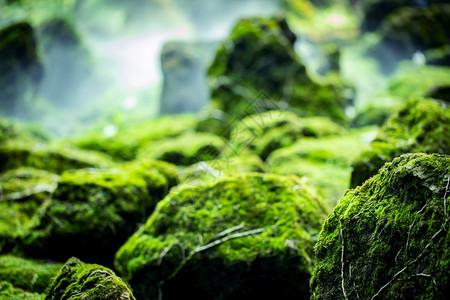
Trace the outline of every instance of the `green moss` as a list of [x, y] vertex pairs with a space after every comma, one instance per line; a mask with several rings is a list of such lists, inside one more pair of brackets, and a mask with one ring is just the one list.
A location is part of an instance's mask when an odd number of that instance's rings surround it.
[[114, 253], [125, 240], [136, 230], [140, 223], [145, 221], [148, 216], [153, 210], [157, 202], [165, 196], [169, 189], [176, 181], [177, 169], [168, 163], [145, 160], [132, 162], [119, 166], [115, 169], [82, 169], [63, 173], [51, 199], [42, 205], [23, 237], [25, 252], [29, 255], [65, 260], [73, 254], [88, 260], [111, 264]]
[[9, 255], [0, 256], [0, 281], [5, 281], [9, 282], [16, 287], [29, 292], [44, 293], [50, 283], [51, 279], [56, 276], [62, 265], [42, 262], [22, 258]]
[[49, 300], [69, 299], [78, 300], [135, 300], [134, 296], [126, 284], [109, 269], [99, 265], [89, 264], [85, 264], [76, 258], [72, 258], [68, 260], [52, 283], [45, 299]]
[[421, 99], [417, 99], [410, 102], [406, 105], [396, 114], [391, 117], [384, 125], [371, 145], [370, 149], [362, 153], [360, 157], [353, 163], [353, 171], [351, 181], [351, 186], [354, 187], [362, 183], [377, 172], [380, 167], [395, 157], [405, 153], [423, 152], [430, 153], [437, 153], [450, 154], [450, 148], [450, 111], [445, 104], [431, 100]]
[[32, 293], [27, 292], [19, 288], [14, 287], [12, 284], [6, 281], [0, 281], [0, 299], [19, 300], [42, 300], [46, 297], [45, 296], [44, 294]]
[[32, 142], [18, 141], [8, 141], [0, 146], [0, 171], [23, 167], [31, 167], [45, 170], [59, 174], [66, 170], [93, 167], [105, 167], [113, 165], [112, 161], [108, 156], [98, 152], [79, 149], [66, 145], [50, 145]]
[[33, 142], [39, 141], [43, 142], [49, 140], [46, 134], [42, 132], [42, 130], [33, 126], [21, 124], [12, 120], [8, 119], [3, 119], [3, 117], [0, 121], [0, 144], [7, 141], [12, 139], [16, 140], [29, 141], [35, 141]]
[[253, 113], [269, 110], [277, 110], [289, 108], [296, 111], [300, 116], [326, 116], [339, 121], [345, 120], [344, 109], [346, 104], [341, 94], [342, 86], [327, 82], [317, 82], [308, 75], [305, 67], [295, 52], [293, 46], [296, 37], [290, 30], [284, 18], [277, 17], [272, 18], [250, 18], [240, 20], [231, 32], [229, 39], [220, 46], [208, 72], [209, 83], [212, 90], [212, 107], [223, 111], [228, 114], [224, 129], [236, 120]]
[[187, 115], [165, 116], [137, 124], [131, 124], [124, 128], [120, 128], [117, 134], [111, 137], [107, 137], [103, 136], [97, 132], [92, 133], [86, 136], [82, 136], [73, 141], [80, 148], [95, 150], [104, 152], [115, 158], [123, 160], [131, 160], [136, 158], [137, 152], [140, 147], [146, 143], [180, 135], [181, 134], [193, 130], [197, 122], [197, 118], [193, 115]]
[[345, 132], [344, 128], [328, 119], [322, 117], [302, 118], [298, 117], [295, 113], [287, 111], [270, 111], [259, 114], [250, 115], [238, 123], [231, 132], [231, 141], [239, 147], [248, 148], [263, 159], [267, 158], [271, 152], [277, 149], [289, 146], [296, 142], [300, 137], [309, 136], [319, 137], [329, 135], [337, 135]]
[[346, 193], [324, 224], [316, 246], [316, 255], [317, 261], [311, 283], [312, 299], [358, 298], [363, 299], [383, 298], [428, 299], [444, 299], [449, 292], [450, 278], [448, 271], [450, 267], [450, 237], [448, 229], [450, 210], [448, 202], [450, 157], [446, 155], [420, 153], [403, 155], [386, 164], [376, 175], [357, 188]]
[[160, 203], [145, 225], [138, 230], [121, 248], [116, 254], [115, 265], [117, 269], [132, 286], [137, 296], [147, 300], [158, 297], [158, 287], [166, 299], [177, 299], [181, 297], [203, 299], [254, 299], [258, 297], [305, 298], [308, 294], [308, 280], [311, 268], [312, 248], [321, 223], [327, 213], [327, 208], [320, 197], [313, 188], [295, 176], [286, 177], [274, 175], [254, 173], [247, 173], [223, 178], [211, 184], [175, 189]]
[[294, 174], [300, 176], [304, 176], [308, 178], [323, 191], [330, 204], [334, 204], [343, 194], [343, 193], [349, 186], [351, 171], [351, 163], [367, 147], [375, 133], [375, 128], [369, 127], [357, 130], [353, 130], [349, 133], [345, 135], [319, 138], [305, 138], [301, 139], [291, 146], [274, 151], [268, 158], [267, 162], [270, 172], [283, 175], [287, 175]]
[[225, 147], [225, 142], [218, 136], [206, 133], [189, 133], [173, 138], [169, 138], [162, 140], [150, 142], [144, 145], [139, 149], [138, 156], [140, 158], [150, 158], [170, 162], [179, 165], [190, 165], [201, 161], [214, 159], [214, 158], [218, 157]]

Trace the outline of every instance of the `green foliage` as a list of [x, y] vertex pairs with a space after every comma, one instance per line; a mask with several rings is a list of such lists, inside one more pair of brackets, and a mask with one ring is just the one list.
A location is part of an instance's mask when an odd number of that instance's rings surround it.
[[6, 281], [12, 284], [14, 287], [22, 289], [29, 292], [44, 293], [53, 277], [58, 273], [62, 265], [60, 264], [45, 263], [40, 261], [36, 261], [8, 255], [0, 256], [0, 281]]
[[82, 169], [63, 173], [51, 200], [43, 204], [35, 216], [31, 225], [26, 228], [26, 233], [23, 237], [25, 252], [30, 255], [48, 257], [64, 260], [72, 255], [76, 255], [85, 259], [111, 264], [113, 255], [119, 247], [136, 229], [140, 223], [144, 221], [153, 210], [157, 202], [164, 197], [172, 185], [177, 182], [176, 177], [177, 172], [176, 167], [167, 163], [146, 160], [130, 162], [113, 169]]
[[311, 283], [312, 299], [358, 298], [363, 299], [385, 298], [424, 299], [444, 299], [449, 292], [450, 278], [448, 271], [450, 267], [450, 237], [448, 229], [450, 210], [449, 205], [450, 157], [446, 155], [420, 153], [403, 155], [386, 164], [376, 175], [357, 188], [346, 193], [332, 213], [325, 222], [316, 245], [316, 257], [317, 261]]
[[135, 300], [134, 296], [126, 284], [109, 269], [100, 265], [90, 264], [85, 264], [78, 259], [73, 257], [68, 260], [62, 268], [57, 276], [52, 283], [45, 298], [47, 300], [73, 299], [74, 300]]
[[175, 189], [160, 203], [145, 225], [138, 230], [121, 248], [116, 254], [115, 265], [120, 274], [129, 281], [138, 297], [145, 299], [153, 299], [162, 293], [166, 299], [177, 299], [183, 297], [202, 299], [254, 299], [258, 297], [305, 298], [308, 294], [308, 280], [312, 265], [312, 248], [322, 222], [328, 211], [321, 198], [313, 188], [295, 176], [282, 176], [253, 173], [248, 173], [222, 178], [211, 184]]
[[0, 299], [17, 300], [42, 300], [46, 297], [45, 296], [44, 294], [32, 293], [27, 292], [19, 288], [14, 287], [12, 284], [6, 281], [0, 281]]
[[361, 184], [368, 178], [377, 173], [378, 169], [385, 163], [391, 161], [395, 157], [405, 153], [423, 152], [449, 154], [450, 150], [450, 111], [446, 104], [432, 100], [422, 99], [417, 99], [410, 102], [388, 120], [380, 130], [377, 136], [371, 145], [370, 149], [362, 153], [360, 157], [353, 162], [353, 171], [351, 181], [351, 188]]

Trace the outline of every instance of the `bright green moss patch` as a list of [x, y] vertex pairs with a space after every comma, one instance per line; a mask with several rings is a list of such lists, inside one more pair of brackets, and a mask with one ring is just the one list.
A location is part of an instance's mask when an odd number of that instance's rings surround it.
[[78, 149], [67, 145], [49, 145], [37, 143], [18, 141], [10, 141], [0, 146], [0, 171], [3, 171], [26, 166], [45, 170], [59, 174], [66, 170], [93, 167], [105, 167], [110, 166], [114, 163], [108, 156], [98, 152]]
[[225, 147], [225, 142], [219, 137], [215, 135], [206, 133], [189, 133], [176, 137], [147, 143], [139, 150], [138, 155], [139, 158], [147, 158], [165, 161], [179, 165], [190, 165], [201, 161], [214, 159], [219, 156]]
[[36, 261], [8, 255], [0, 256], [0, 281], [6, 281], [11, 283], [15, 287], [31, 292], [44, 293], [49, 285], [52, 278], [56, 276], [62, 265], [60, 264], [53, 264]]
[[118, 133], [110, 137], [106, 137], [98, 133], [93, 133], [87, 136], [81, 136], [73, 142], [81, 148], [95, 150], [104, 152], [112, 156], [117, 159], [126, 160], [131, 160], [135, 158], [140, 147], [146, 143], [163, 139], [165, 138], [174, 137], [186, 132], [192, 131], [197, 122], [197, 117], [193, 115], [187, 115], [168, 116], [164, 116], [157, 119], [150, 120], [140, 124], [132, 124], [124, 128], [119, 128]]
[[367, 147], [375, 133], [375, 128], [369, 127], [364, 129], [354, 130], [345, 135], [319, 138], [305, 138], [301, 139], [291, 146], [274, 151], [267, 160], [268, 168], [273, 173], [284, 175], [294, 174], [300, 176], [306, 176], [323, 191], [330, 203], [334, 203], [342, 196], [344, 191], [348, 188], [351, 174], [351, 163]]
[[27, 292], [19, 288], [14, 287], [10, 282], [4, 281], [0, 281], [0, 299], [17, 300], [42, 300], [46, 297], [45, 296], [44, 294], [33, 293]]
[[134, 296], [126, 284], [109, 269], [99, 265], [90, 264], [86, 264], [75, 258], [71, 258], [64, 265], [57, 276], [52, 283], [45, 298], [47, 300], [73, 299], [74, 300], [135, 300]]
[[132, 286], [137, 296], [144, 299], [154, 299], [161, 295], [166, 299], [177, 299], [181, 297], [201, 299], [255, 299], [259, 297], [303, 298], [308, 297], [308, 282], [312, 264], [312, 247], [322, 221], [326, 216], [328, 210], [321, 198], [312, 187], [295, 176], [282, 176], [253, 173], [247, 173], [219, 179], [215, 183], [175, 189], [162, 201], [144, 226], [139, 229], [121, 248], [116, 254], [115, 265], [117, 269]]
[[360, 157], [353, 163], [353, 171], [351, 181], [352, 188], [359, 185], [376, 173], [381, 166], [390, 161], [395, 157], [405, 153], [423, 152], [449, 154], [450, 152], [450, 111], [447, 105], [442, 102], [438, 102], [431, 100], [421, 99], [417, 99], [410, 102], [388, 120], [381, 129], [375, 139], [372, 143], [370, 149], [362, 153]]
[[24, 237], [25, 250], [27, 254], [64, 260], [72, 255], [76, 255], [85, 259], [111, 264], [113, 255], [119, 247], [137, 228], [140, 223], [145, 221], [148, 216], [153, 210], [157, 202], [165, 196], [171, 186], [176, 183], [177, 169], [168, 163], [145, 160], [126, 163], [114, 169], [82, 169], [63, 173], [51, 200], [45, 203], [40, 209]]
[[450, 218], [449, 198], [450, 192], [450, 156], [446, 155], [420, 153], [403, 155], [386, 164], [376, 175], [357, 188], [346, 193], [333, 212], [325, 222], [316, 245], [316, 257], [317, 261], [311, 283], [312, 299], [358, 298], [363, 299], [390, 299], [400, 297], [406, 299], [444, 299], [449, 292], [450, 278], [448, 271], [450, 267], [450, 237], [448, 229]]

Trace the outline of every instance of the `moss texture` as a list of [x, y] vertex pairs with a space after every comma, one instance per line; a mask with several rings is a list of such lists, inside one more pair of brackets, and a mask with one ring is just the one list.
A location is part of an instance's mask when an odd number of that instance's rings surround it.
[[314, 115], [327, 116], [335, 120], [341, 121], [345, 120], [344, 109], [346, 103], [341, 94], [341, 86], [335, 84], [315, 81], [307, 74], [306, 69], [301, 60], [296, 54], [293, 47], [295, 37], [282, 17], [266, 18], [250, 18], [239, 21], [232, 31], [228, 40], [221, 45], [208, 71], [209, 80], [212, 93], [213, 107], [226, 112], [229, 116], [228, 124], [232, 124], [234, 118], [239, 118], [252, 113], [276, 109], [285, 109], [289, 107], [297, 112], [302, 116], [310, 116]]
[[48, 263], [26, 259], [9, 255], [0, 256], [0, 281], [6, 281], [12, 284], [14, 287], [19, 288], [32, 293], [44, 293], [51, 282], [52, 278], [56, 276], [62, 266], [61, 264]]
[[312, 299], [335, 299], [339, 298], [382, 299], [445, 299], [449, 295], [450, 279], [448, 271], [450, 267], [450, 237], [448, 229], [450, 210], [448, 202], [450, 174], [450, 157], [446, 155], [418, 153], [420, 154], [406, 154], [385, 165], [378, 174], [367, 181], [361, 186], [346, 193], [324, 224], [316, 246], [316, 255], [317, 261], [311, 283]]
[[115, 252], [148, 216], [153, 210], [157, 202], [165, 196], [171, 186], [176, 183], [177, 170], [173, 165], [166, 163], [146, 160], [127, 163], [115, 169], [84, 169], [63, 173], [51, 200], [43, 204], [34, 218], [32, 224], [26, 230], [24, 241], [25, 252], [29, 255], [65, 260], [72, 255], [76, 255], [84, 259], [110, 265]]
[[44, 294], [33, 293], [27, 292], [19, 288], [14, 287], [12, 284], [6, 281], [0, 281], [0, 299], [17, 300], [44, 300], [45, 296]]
[[58, 300], [62, 299], [85, 300], [135, 300], [134, 296], [126, 284], [109, 269], [99, 265], [90, 264], [86, 264], [75, 258], [71, 258], [64, 265], [57, 276], [52, 283], [45, 298], [47, 300]]
[[231, 141], [239, 147], [248, 148], [265, 160], [271, 152], [277, 149], [289, 146], [296, 142], [299, 138], [307, 136], [318, 137], [341, 134], [347, 132], [344, 128], [327, 118], [322, 117], [300, 118], [295, 113], [286, 111], [274, 111], [251, 115], [245, 118], [237, 124], [231, 132]]
[[277, 297], [286, 298], [305, 298], [309, 297], [308, 282], [312, 265], [312, 248], [322, 222], [328, 211], [321, 198], [313, 188], [295, 176], [282, 176], [253, 173], [247, 173], [221, 179], [212, 184], [173, 190], [164, 200], [159, 203], [156, 210], [144, 226], [139, 229], [121, 248], [116, 254], [115, 265], [117, 269], [132, 286], [138, 298], [153, 299], [161, 295], [166, 299], [177, 299], [181, 297], [201, 299], [249, 299]]
[[25, 126], [16, 122], [12, 120], [1, 118], [0, 121], [0, 144], [12, 139], [16, 140], [29, 141], [40, 141], [42, 142], [48, 140], [48, 138], [45, 133], [41, 130], [32, 126]]
[[4, 171], [21, 167], [31, 167], [45, 170], [59, 174], [66, 170], [93, 167], [107, 167], [113, 165], [113, 161], [107, 155], [98, 152], [79, 149], [66, 145], [52, 145], [14, 140], [0, 145], [0, 171]]
[[165, 161], [179, 165], [190, 165], [202, 161], [214, 159], [219, 156], [224, 149], [226, 145], [222, 138], [212, 134], [204, 133], [188, 133], [177, 137], [147, 143], [141, 147], [138, 153], [139, 158], [155, 159]]
[[119, 160], [131, 160], [135, 158], [140, 147], [146, 143], [172, 137], [178, 136], [183, 133], [190, 131], [196, 126], [197, 118], [193, 115], [177, 115], [176, 118], [172, 116], [164, 116], [157, 119], [150, 120], [143, 123], [135, 124], [125, 128], [120, 128], [117, 134], [111, 137], [104, 137], [96, 132], [80, 137], [72, 142], [80, 148], [95, 150], [104, 152]]
[[353, 163], [353, 170], [351, 180], [351, 188], [359, 185], [376, 173], [381, 166], [390, 161], [395, 157], [405, 153], [423, 152], [449, 154], [450, 148], [450, 110], [445, 103], [424, 99], [417, 99], [410, 102], [386, 122], [371, 145], [370, 149], [362, 153], [360, 157]]

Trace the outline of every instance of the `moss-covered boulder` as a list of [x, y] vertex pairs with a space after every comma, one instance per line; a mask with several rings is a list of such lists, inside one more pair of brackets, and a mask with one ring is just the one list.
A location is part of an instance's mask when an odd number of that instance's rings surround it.
[[352, 131], [344, 135], [319, 138], [304, 138], [299, 140], [293, 145], [274, 151], [267, 159], [268, 170], [273, 173], [284, 175], [289, 175], [293, 174], [303, 177], [307, 177], [312, 183], [320, 188], [332, 206], [343, 194], [345, 190], [349, 188], [349, 184], [352, 170], [351, 165], [353, 161], [368, 147], [376, 132], [376, 128], [372, 127], [367, 127]]
[[118, 133], [111, 136], [105, 136], [97, 131], [86, 135], [75, 138], [72, 142], [80, 148], [94, 150], [104, 152], [117, 159], [122, 160], [130, 160], [135, 159], [139, 148], [145, 144], [150, 142], [178, 136], [184, 133], [192, 131], [195, 127], [197, 123], [197, 117], [193, 115], [185, 114], [174, 116], [165, 116], [147, 121], [142, 123], [130, 124], [124, 128], [118, 128]]
[[172, 185], [176, 183], [177, 169], [172, 165], [164, 162], [150, 161], [136, 161], [125, 164], [114, 169], [82, 169], [63, 173], [50, 201], [43, 204], [23, 236], [24, 251], [27, 255], [64, 260], [71, 256], [76, 255], [86, 260], [99, 262], [110, 265], [115, 252], [149, 215], [153, 210], [157, 202], [165, 196]]
[[86, 264], [75, 258], [70, 258], [61, 269], [59, 273], [52, 283], [48, 290], [45, 300], [57, 300], [61, 299], [88, 300], [135, 300], [133, 294], [126, 284], [109, 269], [100, 265], [90, 264]]
[[385, 165], [378, 174], [367, 181], [361, 186], [348, 192], [339, 202], [334, 211], [325, 222], [316, 245], [316, 257], [317, 261], [311, 283], [312, 299], [335, 299], [339, 298], [382, 299], [400, 298], [405, 299], [445, 299], [449, 295], [450, 277], [448, 270], [450, 269], [450, 235], [448, 229], [450, 210], [449, 206], [450, 156], [435, 154], [406, 154]]
[[46, 133], [36, 126], [25, 125], [9, 119], [5, 119], [1, 118], [0, 121], [0, 144], [1, 144], [10, 140], [18, 140], [34, 142], [38, 141], [42, 142], [50, 140]]
[[79, 149], [68, 145], [46, 144], [35, 142], [26, 142], [19, 140], [11, 140], [0, 145], [0, 171], [8, 170], [23, 167], [31, 167], [45, 170], [59, 174], [66, 170], [84, 168], [108, 167], [114, 164], [109, 156], [99, 152]]
[[372, 143], [370, 149], [362, 153], [360, 157], [353, 162], [353, 170], [351, 178], [351, 188], [361, 184], [367, 179], [377, 173], [379, 168], [400, 154], [418, 152], [450, 154], [450, 110], [445, 103], [424, 99], [417, 99], [410, 102], [397, 113], [390, 118], [380, 130], [375, 139]]
[[59, 176], [42, 170], [38, 170], [30, 168], [19, 168], [21, 169], [10, 170], [4, 173], [0, 174], [0, 253], [5, 253], [13, 250], [19, 243], [20, 237], [34, 214], [45, 200], [48, 199], [56, 187]]
[[1, 299], [28, 300], [44, 300], [45, 296], [44, 294], [35, 293], [31, 293], [15, 287], [9, 282], [5, 281], [0, 281], [0, 297]]
[[289, 146], [296, 142], [300, 138], [305, 136], [320, 137], [331, 135], [337, 135], [347, 132], [344, 128], [327, 118], [322, 117], [300, 118], [295, 113], [287, 111], [275, 111], [275, 110], [258, 114], [254, 114], [247, 117], [238, 122], [231, 132], [231, 141], [238, 147], [248, 148], [263, 159], [267, 158], [271, 152], [277, 149]]
[[236, 118], [240, 118], [251, 113], [260, 112], [267, 110], [292, 108], [302, 116], [310, 116], [314, 115], [327, 116], [335, 120], [343, 121], [345, 117], [344, 110], [346, 102], [342, 96], [340, 85], [315, 82], [308, 74], [301, 60], [296, 54], [293, 47], [295, 36], [288, 27], [285, 19], [278, 17], [265, 19], [261, 18], [250, 18], [239, 21], [232, 31], [228, 40], [221, 45], [208, 71], [208, 76], [212, 93], [212, 106], [225, 112], [230, 116], [230, 123]]
[[214, 159], [219, 156], [226, 146], [225, 141], [220, 137], [212, 134], [204, 133], [188, 133], [174, 138], [169, 138], [162, 140], [150, 142], [144, 145], [139, 149], [138, 158], [155, 159], [169, 162], [178, 165], [190, 165], [201, 161]]
[[45, 292], [51, 281], [57, 274], [62, 266], [61, 264], [52, 263], [48, 263], [26, 259], [9, 255], [0, 256], [0, 281], [6, 281], [12, 284], [14, 287], [19, 288], [32, 293], [45, 293]]
[[305, 298], [309, 297], [309, 278], [312, 265], [312, 253], [314, 241], [322, 222], [328, 211], [321, 198], [313, 188], [295, 176], [282, 176], [253, 173], [247, 173], [221, 179], [214, 183], [174, 190], [162, 201], [144, 226], [139, 229], [121, 248], [116, 254], [115, 265], [120, 274], [130, 283], [137, 297], [145, 299], [152, 299], [163, 296], [164, 300], [181, 298], [210, 299]]
[[36, 89], [42, 77], [43, 70], [40, 57], [37, 50], [37, 46], [33, 29], [28, 23], [23, 22], [14, 24], [0, 30], [0, 108], [2, 112], [8, 115], [18, 113], [20, 109], [23, 109], [24, 99], [29, 93], [33, 93]]

